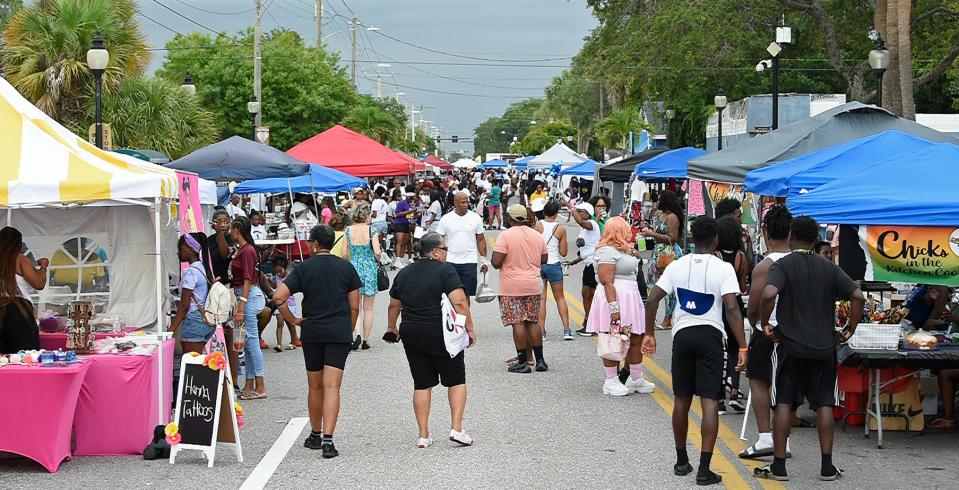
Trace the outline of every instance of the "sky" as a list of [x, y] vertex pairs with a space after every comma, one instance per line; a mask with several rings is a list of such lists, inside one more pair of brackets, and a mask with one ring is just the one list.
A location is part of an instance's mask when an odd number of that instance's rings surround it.
[[[543, 96], [543, 90], [569, 63], [596, 22], [584, 0], [324, 0], [323, 38], [328, 48], [340, 53], [345, 67], [352, 60], [349, 21], [355, 15], [363, 26], [374, 27], [380, 31], [359, 30], [358, 34], [357, 81], [359, 91], [376, 95], [376, 75], [380, 73], [383, 96], [389, 96], [401, 91], [400, 101], [424, 106], [425, 119], [441, 129], [444, 136], [471, 137], [474, 128], [485, 119], [500, 115], [509, 104], [526, 98]], [[205, 30], [187, 18], [209, 28], [234, 33], [253, 24], [253, 0], [137, 0], [143, 14], [166, 27], [141, 16], [141, 24], [151, 47], [163, 47], [174, 34], [171, 30], [183, 33]], [[269, 6], [262, 20], [265, 32], [280, 27], [297, 30], [309, 44], [315, 43], [316, 31], [312, 0], [262, 0]], [[472, 145], [443, 143], [444, 148], [472, 152]], [[163, 51], [155, 51], [151, 66], [152, 71], [162, 65]]]

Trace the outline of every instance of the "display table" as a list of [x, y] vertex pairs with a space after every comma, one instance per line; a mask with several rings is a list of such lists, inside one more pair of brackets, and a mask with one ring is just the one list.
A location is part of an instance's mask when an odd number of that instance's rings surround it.
[[[275, 246], [273, 256], [281, 255], [290, 259], [303, 261], [311, 257], [311, 249], [308, 240], [297, 240], [289, 244]], [[258, 241], [256, 245], [261, 245]]]
[[84, 362], [64, 367], [16, 366], [6, 366], [0, 369], [0, 388], [4, 401], [0, 410], [0, 451], [15, 453], [36, 461], [51, 473], [56, 472], [61, 462], [71, 456], [71, 432], [82, 384], [91, 366], [89, 362]]
[[158, 365], [161, 361], [158, 350], [150, 356], [111, 354], [80, 356], [89, 367], [77, 401], [74, 427], [76, 444], [74, 455], [78, 456], [142, 454], [143, 450], [152, 440], [154, 427], [158, 424], [158, 381], [163, 385], [163, 424], [169, 422], [172, 393], [172, 379], [174, 340], [163, 341], [162, 371], [164, 380], [158, 380]]
[[880, 369], [898, 366], [919, 370], [924, 369], [940, 369], [959, 368], [959, 348], [949, 346], [927, 351], [905, 350], [856, 350], [845, 344], [841, 344], [837, 350], [837, 361], [844, 366], [861, 366], [869, 371], [869, 386], [865, 412], [867, 417], [864, 426], [864, 432], [867, 438], [870, 433], [869, 417], [876, 419], [878, 438], [878, 448], [883, 448], [883, 419], [881, 415], [880, 394], [884, 387], [901, 380], [897, 378], [881, 381]]
[[[48, 350], [66, 349], [67, 336], [66, 332], [56, 332], [50, 333], [41, 331], [39, 335], [40, 337], [40, 348]], [[95, 333], [95, 339], [100, 340], [109, 337], [122, 337], [130, 333], [135, 332], [141, 327], [125, 327], [120, 333], [106, 332], [99, 332]]]

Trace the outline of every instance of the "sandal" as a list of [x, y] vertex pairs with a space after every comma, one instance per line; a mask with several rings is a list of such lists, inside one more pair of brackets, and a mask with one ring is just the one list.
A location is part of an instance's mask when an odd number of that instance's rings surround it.
[[290, 344], [286, 346], [285, 350], [289, 351], [294, 350], [297, 348], [294, 344]]
[[738, 454], [738, 457], [744, 459], [752, 459], [773, 456], [774, 454], [774, 447], [763, 448], [761, 449], [757, 447], [757, 443], [754, 443]]
[[272, 349], [276, 352], [279, 353], [283, 351], [283, 350], [279, 344], [278, 344]]
[[833, 467], [835, 473], [831, 475], [824, 475], [820, 474], [819, 479], [822, 481], [835, 481], [840, 479], [843, 475], [844, 471], [834, 466]]
[[933, 420], [927, 425], [931, 428], [942, 430], [950, 430], [956, 428], [956, 420], [952, 419], [952, 420], [941, 417]]
[[753, 472], [753, 476], [758, 479], [765, 479], [777, 481], [788, 481], [789, 479], [787, 475], [777, 475], [773, 473], [771, 469], [771, 465], [766, 465], [766, 466], [755, 468]]
[[255, 392], [249, 392], [245, 393], [241, 392], [238, 397], [241, 400], [249, 400], [266, 399], [268, 395], [262, 394], [262, 395], [254, 391]]

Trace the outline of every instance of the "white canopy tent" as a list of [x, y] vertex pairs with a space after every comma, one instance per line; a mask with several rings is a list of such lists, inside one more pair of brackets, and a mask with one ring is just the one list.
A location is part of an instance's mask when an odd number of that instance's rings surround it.
[[528, 162], [528, 169], [535, 169], [548, 168], [555, 164], [560, 163], [565, 167], [577, 164], [589, 160], [589, 158], [576, 152], [564, 144], [559, 142], [541, 154], [535, 157]]
[[467, 158], [463, 158], [458, 160], [452, 164], [456, 168], [474, 168], [480, 164], [473, 160]]

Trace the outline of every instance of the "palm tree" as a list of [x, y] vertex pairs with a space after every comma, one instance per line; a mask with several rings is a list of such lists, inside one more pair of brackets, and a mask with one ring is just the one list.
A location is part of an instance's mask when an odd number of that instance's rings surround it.
[[643, 119], [641, 113], [632, 107], [627, 107], [613, 112], [598, 123], [595, 128], [596, 133], [599, 138], [606, 146], [621, 149], [627, 150], [629, 134], [632, 133], [636, 134], [645, 129], [648, 130], [652, 128]]
[[399, 122], [388, 113], [381, 107], [377, 105], [360, 105], [354, 107], [343, 121], [343, 125], [355, 131], [374, 139], [382, 144], [386, 144], [399, 130]]
[[142, 75], [149, 61], [146, 41], [134, 17], [137, 10], [134, 0], [41, 0], [12, 14], [4, 33], [0, 61], [4, 76], [29, 100], [57, 120], [69, 125], [78, 121], [85, 111], [86, 99], [92, 93], [93, 77], [86, 64], [86, 54], [97, 32], [102, 34], [111, 59], [103, 78], [106, 91], [115, 89], [122, 78]]
[[[104, 96], [103, 105], [104, 120], [111, 123], [113, 146], [157, 150], [175, 159], [218, 140], [218, 131], [215, 114], [201, 106], [199, 98], [189, 94], [177, 85], [161, 79], [125, 78], [120, 83], [116, 90]], [[89, 108], [79, 129], [84, 128], [94, 120], [94, 108]]]

